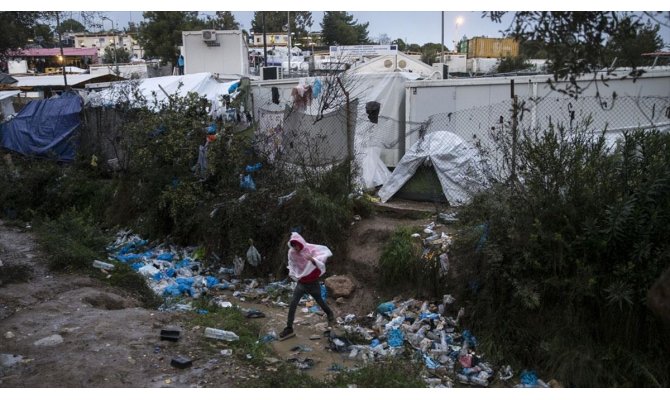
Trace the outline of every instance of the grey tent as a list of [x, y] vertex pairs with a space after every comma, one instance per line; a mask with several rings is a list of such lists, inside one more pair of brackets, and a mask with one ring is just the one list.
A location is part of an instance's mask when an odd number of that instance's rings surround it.
[[17, 81], [17, 80], [10, 75], [9, 74], [1, 73], [0, 74], [0, 84], [13, 84], [19, 81]]
[[413, 145], [402, 158], [387, 181], [383, 185], [378, 194], [382, 202], [388, 201], [394, 194], [400, 190], [407, 181], [411, 179], [422, 164], [432, 164], [436, 172], [446, 198], [452, 206], [464, 204], [470, 200], [471, 195], [485, 187], [487, 183], [484, 165], [476, 149], [464, 141], [456, 134], [446, 131], [436, 131], [427, 134]]

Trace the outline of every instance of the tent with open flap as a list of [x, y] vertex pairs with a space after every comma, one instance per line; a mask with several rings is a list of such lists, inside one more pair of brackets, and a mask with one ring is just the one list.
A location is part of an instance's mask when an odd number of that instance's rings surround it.
[[401, 159], [391, 175], [378, 192], [381, 201], [386, 202], [402, 188], [404, 184], [412, 178], [421, 165], [429, 164], [433, 166], [440, 182], [444, 195], [451, 206], [466, 204], [473, 194], [487, 186], [488, 181], [486, 177], [486, 165], [476, 148], [466, 142], [454, 133], [446, 131], [436, 131], [428, 133], [414, 144]]

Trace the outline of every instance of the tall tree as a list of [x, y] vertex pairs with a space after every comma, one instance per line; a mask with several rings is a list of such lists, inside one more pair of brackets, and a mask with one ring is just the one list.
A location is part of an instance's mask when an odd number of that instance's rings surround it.
[[6, 12], [0, 12], [0, 59], [4, 60], [8, 53], [21, 47], [27, 44], [29, 39], [34, 38], [34, 28], [39, 22], [41, 16], [41, 12], [23, 12], [10, 11]]
[[300, 40], [308, 35], [309, 31], [313, 24], [312, 15], [311, 11], [274, 11], [270, 12], [266, 11], [258, 11], [254, 13], [254, 17], [251, 23], [251, 28], [255, 34], [263, 33], [263, 12], [265, 15], [265, 30], [267, 33], [276, 32], [282, 32], [286, 31], [287, 21], [290, 15], [290, 24], [291, 32], [296, 40]]
[[111, 46], [105, 47], [104, 53], [102, 59], [103, 63], [107, 64], [122, 63], [126, 63], [130, 62], [131, 55], [129, 51], [123, 47], [119, 47], [115, 48]]
[[651, 60], [642, 56], [643, 53], [649, 53], [657, 51], [663, 48], [664, 44], [662, 39], [659, 35], [660, 26], [648, 23], [640, 27], [636, 27], [628, 18], [620, 22], [619, 28], [610, 39], [606, 46], [608, 53], [606, 57], [608, 63], [614, 63], [615, 66], [630, 67], [636, 68], [645, 65]]
[[385, 33], [381, 33], [377, 38], [376, 42], [381, 45], [386, 45], [391, 44], [391, 38]]
[[[421, 61], [427, 64], [432, 65], [440, 54], [442, 50], [442, 45], [439, 43], [425, 43], [421, 48]], [[445, 53], [447, 50], [446, 45], [445, 47]]]
[[[503, 32], [518, 39], [522, 45], [529, 40], [544, 43], [548, 61], [548, 69], [553, 75], [553, 81], [568, 80], [567, 89], [561, 91], [573, 96], [577, 96], [584, 90], [576, 80], [577, 76], [596, 71], [608, 66], [612, 56], [612, 49], [617, 47], [621, 54], [629, 54], [627, 49], [638, 40], [638, 35], [644, 27], [643, 16], [626, 12], [606, 11], [524, 11], [515, 13], [511, 26]], [[482, 15], [490, 17], [494, 22], [500, 22], [502, 17], [507, 12], [486, 12]], [[637, 77], [642, 73], [628, 56], [630, 64], [633, 68], [628, 76]], [[654, 33], [647, 31], [644, 36], [656, 37]], [[657, 17], [658, 13], [646, 13], [653, 19]], [[612, 44], [609, 49], [606, 44], [609, 40]]]
[[85, 32], [87, 31], [85, 26], [77, 20], [71, 18], [65, 20], [60, 23], [60, 31], [61, 33], [70, 32], [76, 33], [81, 32]]
[[37, 24], [34, 28], [34, 33], [33, 40], [34, 38], [34, 43], [44, 48], [53, 48], [56, 42], [54, 39], [54, 30], [47, 24]]
[[206, 27], [206, 22], [198, 18], [198, 12], [167, 11], [143, 12], [144, 21], [140, 23], [140, 33], [139, 42], [144, 49], [148, 57], [157, 57], [161, 58], [163, 63], [170, 63], [174, 64], [178, 56], [178, 47], [182, 42], [182, 31], [202, 29]]
[[399, 38], [398, 38], [393, 41], [398, 47], [398, 50], [401, 51], [406, 51], [407, 45], [403, 39]]
[[216, 11], [216, 18], [213, 19], [214, 27], [215, 29], [224, 30], [236, 30], [240, 29], [240, 24], [236, 20], [232, 12], [228, 11]]
[[352, 15], [342, 11], [326, 11], [321, 24], [323, 39], [326, 44], [331, 45], [335, 44], [342, 45], [348, 45], [365, 44], [369, 43], [368, 30], [369, 22], [359, 24]]

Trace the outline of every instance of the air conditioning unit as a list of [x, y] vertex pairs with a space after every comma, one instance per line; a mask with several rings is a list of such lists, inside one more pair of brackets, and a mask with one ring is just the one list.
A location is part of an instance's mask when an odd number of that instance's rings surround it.
[[269, 66], [271, 67], [263, 67], [262, 69], [262, 73], [261, 75], [263, 80], [267, 80], [282, 79], [283, 77], [283, 71], [281, 67], [273, 66]]
[[216, 42], [216, 31], [214, 30], [202, 30], [202, 35], [203, 41], [208, 42]]

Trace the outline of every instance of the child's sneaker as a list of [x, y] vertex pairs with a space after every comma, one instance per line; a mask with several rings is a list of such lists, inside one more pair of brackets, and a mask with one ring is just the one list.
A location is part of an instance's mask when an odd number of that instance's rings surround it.
[[291, 337], [295, 336], [295, 334], [292, 328], [290, 327], [286, 327], [279, 335], [279, 340], [282, 341]]

